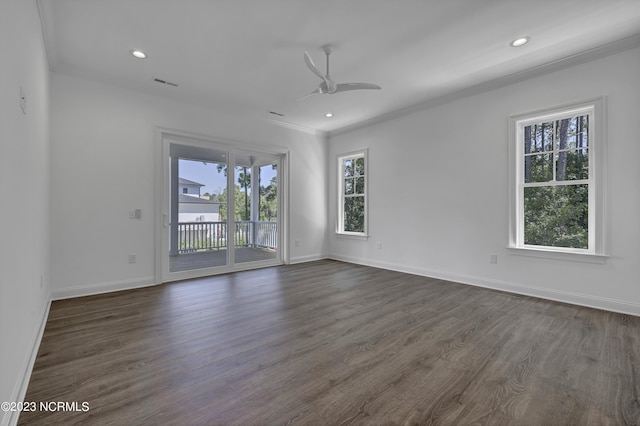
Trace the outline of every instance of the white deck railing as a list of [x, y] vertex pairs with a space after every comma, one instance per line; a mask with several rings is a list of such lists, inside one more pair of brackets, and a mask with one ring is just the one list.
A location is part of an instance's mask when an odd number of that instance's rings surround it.
[[[226, 249], [228, 236], [226, 222], [189, 222], [185, 223], [178, 223], [178, 253], [184, 253], [204, 251]], [[277, 222], [251, 221], [236, 221], [233, 235], [234, 247], [249, 247], [258, 248], [277, 249]]]

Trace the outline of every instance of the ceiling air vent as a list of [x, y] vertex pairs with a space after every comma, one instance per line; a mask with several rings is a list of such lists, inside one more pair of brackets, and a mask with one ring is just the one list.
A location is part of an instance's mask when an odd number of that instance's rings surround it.
[[171, 82], [159, 78], [155, 78], [154, 76], [153, 81], [163, 84], [168, 85], [174, 87], [178, 87], [178, 84]]
[[270, 114], [282, 117], [284, 117], [284, 114], [272, 111], [269, 111]]

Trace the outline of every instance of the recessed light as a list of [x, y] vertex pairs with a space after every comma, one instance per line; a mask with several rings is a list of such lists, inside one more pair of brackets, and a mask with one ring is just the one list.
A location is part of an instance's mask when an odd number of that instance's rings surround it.
[[325, 114], [325, 117], [329, 118], [333, 117], [333, 114], [329, 112]]
[[141, 59], [145, 59], [147, 56], [143, 51], [139, 50], [131, 50], [130, 53], [135, 57]]
[[518, 47], [523, 45], [527, 43], [529, 41], [529, 37], [522, 37], [514, 40], [510, 43], [510, 46], [514, 47]]

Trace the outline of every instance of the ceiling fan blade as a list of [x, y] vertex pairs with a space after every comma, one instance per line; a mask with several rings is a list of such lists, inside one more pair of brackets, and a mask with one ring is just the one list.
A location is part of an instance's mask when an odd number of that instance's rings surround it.
[[381, 89], [381, 87], [377, 85], [368, 83], [337, 83], [337, 88], [334, 93], [352, 90], [371, 89]]
[[311, 58], [309, 54], [305, 51], [304, 55], [304, 59], [307, 66], [312, 72], [324, 81], [326, 81], [325, 77], [320, 70], [316, 67]]
[[322, 92], [320, 88], [320, 87], [315, 90], [302, 97], [297, 99], [297, 101], [299, 101], [311, 96], [315, 94], [321, 94]]

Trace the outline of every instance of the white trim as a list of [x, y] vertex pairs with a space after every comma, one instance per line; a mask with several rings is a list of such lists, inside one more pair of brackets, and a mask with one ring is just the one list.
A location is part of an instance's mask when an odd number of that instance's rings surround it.
[[209, 144], [209, 143], [217, 145], [220, 149], [230, 149], [246, 151], [253, 151], [266, 154], [284, 154], [290, 151], [286, 146], [273, 145], [269, 144], [265, 145], [256, 145], [247, 141], [218, 137], [168, 128], [160, 126], [153, 126], [158, 134], [163, 138], [165, 137], [176, 143], [182, 143]]
[[[338, 165], [337, 170], [337, 195], [338, 193], [336, 226], [335, 233], [340, 236], [361, 238], [368, 239], [368, 229], [369, 213], [368, 208], [369, 178], [368, 180], [369, 173], [368, 148], [362, 149], [336, 155]], [[345, 159], [356, 159], [363, 158], [365, 163], [364, 188], [364, 231], [360, 232], [344, 231], [344, 201], [345, 197], [343, 184], [345, 179], [343, 166]], [[355, 190], [355, 181], [354, 183], [354, 192]]]
[[[236, 180], [235, 176], [237, 164], [236, 161], [236, 151], [231, 148], [229, 148], [226, 155], [227, 161], [227, 180], [226, 219], [227, 232], [226, 237], [227, 248], [226, 252], [227, 256], [227, 263], [219, 268], [220, 271], [230, 270], [234, 268], [236, 262], [235, 259], [235, 232], [232, 231], [235, 229], [235, 220]], [[208, 274], [198, 274], [199, 271], [195, 270], [190, 270], [188, 271], [200, 275], [210, 275]], [[174, 272], [169, 271], [166, 277], [171, 277]], [[229, 236], [233, 232], [233, 240]], [[231, 248], [232, 246], [231, 239], [233, 242], [233, 251]], [[166, 254], [165, 259], [168, 261]]]
[[327, 259], [329, 258], [329, 255], [325, 254], [318, 254], [314, 255], [310, 255], [302, 256], [295, 257], [290, 260], [289, 264], [296, 264], [309, 262]]
[[346, 232], [338, 232], [336, 229], [335, 235], [337, 238], [341, 238], [357, 240], [367, 240], [371, 237], [367, 234], [356, 233]]
[[286, 264], [289, 263], [291, 255], [291, 247], [290, 210], [290, 159], [291, 157], [289, 149], [283, 155], [281, 162], [281, 169], [278, 181], [278, 192], [282, 195], [278, 197], [280, 203], [278, 207], [284, 216], [278, 242], [280, 246], [282, 263]]
[[618, 299], [599, 297], [579, 293], [562, 291], [510, 282], [449, 273], [411, 266], [348, 256], [334, 255], [329, 255], [329, 259], [368, 266], [422, 276], [501, 291], [581, 306], [636, 316], [640, 316], [640, 304]]
[[[284, 263], [277, 259], [268, 259], [259, 261], [243, 262], [237, 263], [232, 267], [228, 264], [206, 268], [193, 269], [181, 271], [170, 272], [167, 276], [163, 278], [163, 283], [164, 283], [208, 277], [232, 273], [247, 270], [256, 269], [279, 266], [283, 265]], [[229, 256], [235, 255], [233, 250], [229, 252]]]
[[168, 217], [169, 212], [164, 212], [164, 186], [163, 177], [165, 173], [164, 154], [163, 129], [159, 127], [154, 127], [154, 211], [153, 215], [154, 225], [154, 233], [153, 237], [154, 247], [154, 282], [159, 285], [162, 281], [162, 269], [163, 265], [162, 258], [162, 234], [165, 228], [165, 224], [169, 220]]
[[[517, 254], [568, 260], [602, 263], [607, 257], [606, 206], [606, 171], [607, 133], [606, 96], [590, 99], [530, 112], [511, 115], [509, 119], [508, 149], [509, 153], [509, 237], [508, 248], [520, 250]], [[589, 178], [583, 181], [528, 183], [522, 183], [523, 158], [522, 131], [524, 126], [543, 121], [557, 119], [578, 114], [588, 114], [590, 127], [588, 152], [589, 164]], [[589, 184], [589, 208], [588, 249], [576, 249], [556, 247], [540, 247], [524, 244], [523, 204], [522, 189], [527, 186], [575, 185], [576, 184]], [[541, 254], [534, 254], [538, 249]]]
[[151, 276], [136, 279], [115, 281], [109, 282], [99, 283], [76, 287], [67, 287], [51, 291], [51, 300], [59, 300], [86, 296], [106, 293], [125, 290], [128, 290], [156, 285], [155, 277]]
[[[22, 379], [17, 381], [10, 397], [8, 401], [15, 402], [24, 401], [37, 355], [48, 318], [51, 305], [51, 299], [49, 298], [45, 305], [39, 327], [33, 337], [31, 351], [27, 354], [22, 363], [20, 370], [22, 373]], [[17, 411], [12, 412], [6, 411], [0, 419], [0, 424], [5, 425], [17, 425], [21, 413]]]
[[524, 247], [506, 247], [513, 255], [558, 260], [602, 264], [606, 263], [609, 256], [596, 254], [585, 252], [585, 253], [556, 250], [552, 248], [530, 248], [526, 246]]
[[266, 117], [267, 120], [272, 123], [286, 128], [302, 132], [309, 134], [326, 138], [329, 136], [329, 132], [322, 130], [313, 128], [283, 120], [278, 119], [271, 117]]

